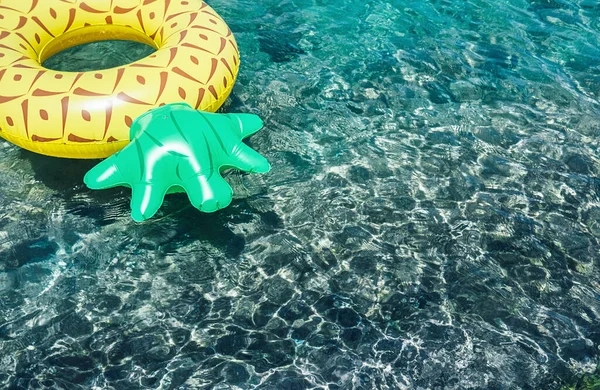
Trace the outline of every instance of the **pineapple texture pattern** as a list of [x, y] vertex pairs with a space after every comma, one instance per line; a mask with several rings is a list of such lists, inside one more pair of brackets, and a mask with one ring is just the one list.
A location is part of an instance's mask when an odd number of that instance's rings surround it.
[[[169, 103], [184, 102], [199, 110], [216, 112], [231, 92], [239, 68], [239, 52], [232, 32], [222, 19], [202, 0], [0, 0], [0, 136], [20, 146], [38, 153], [61, 157], [88, 158], [106, 157], [123, 148], [129, 141], [129, 128], [136, 117], [152, 109]], [[145, 38], [137, 40], [153, 45], [158, 51], [143, 59], [120, 67], [90, 72], [64, 72], [45, 69], [40, 63], [48, 49], [60, 39], [67, 40], [91, 32], [96, 35], [87, 41], [124, 38], [119, 35], [124, 31], [126, 36]]]

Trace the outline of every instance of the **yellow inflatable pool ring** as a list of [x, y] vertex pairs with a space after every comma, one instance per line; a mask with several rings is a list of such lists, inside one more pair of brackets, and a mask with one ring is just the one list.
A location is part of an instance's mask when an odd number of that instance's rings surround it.
[[[34, 152], [52, 156], [75, 158], [100, 158], [109, 156], [129, 144], [129, 128], [135, 118], [151, 109], [173, 102], [185, 102], [199, 110], [215, 112], [223, 103], [233, 88], [239, 65], [239, 53], [232, 32], [221, 18], [202, 0], [0, 0], [0, 136], [17, 145]], [[84, 43], [112, 39], [138, 41], [154, 47], [157, 51], [146, 58], [124, 66], [91, 72], [63, 72], [46, 69], [41, 64], [49, 57], [65, 49]]]

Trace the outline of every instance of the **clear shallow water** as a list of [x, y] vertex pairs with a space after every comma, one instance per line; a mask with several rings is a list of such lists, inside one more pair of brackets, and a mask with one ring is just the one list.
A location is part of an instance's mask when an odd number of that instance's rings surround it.
[[[600, 340], [600, 248], [599, 71], [600, 3], [593, 1], [416, 1], [211, 1], [233, 30], [243, 55], [241, 74], [224, 111], [258, 113], [267, 125], [248, 142], [271, 161], [274, 170], [266, 175], [227, 174], [237, 196], [231, 207], [212, 215], [196, 213], [184, 196], [170, 196], [156, 218], [137, 225], [128, 216], [129, 192], [123, 188], [92, 193], [82, 183], [82, 176], [95, 162], [59, 160], [27, 153], [3, 141], [0, 150], [0, 387], [13, 388], [310, 389], [558, 389], [597, 369]], [[108, 65], [142, 53], [147, 48], [98, 44], [56, 61], [92, 67], [100, 52]]]

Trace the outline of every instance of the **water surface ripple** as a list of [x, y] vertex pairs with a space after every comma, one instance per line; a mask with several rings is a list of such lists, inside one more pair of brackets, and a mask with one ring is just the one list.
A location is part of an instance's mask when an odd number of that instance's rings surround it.
[[[214, 214], [198, 214], [183, 195], [170, 195], [156, 218], [138, 225], [128, 217], [129, 190], [89, 191], [82, 183], [83, 174], [96, 162], [60, 160], [34, 155], [2, 141], [0, 150], [0, 387], [11, 389], [559, 389], [594, 371], [600, 360], [600, 158], [600, 2], [588, 0], [402, 0], [263, 0], [214, 0], [209, 3], [226, 19], [235, 33], [244, 58], [238, 82], [223, 111], [261, 114], [267, 126], [248, 141], [271, 161], [273, 169], [268, 175], [226, 174], [237, 196], [229, 208]], [[54, 57], [64, 67], [84, 68], [97, 61], [128, 61], [138, 48], [99, 44]]]

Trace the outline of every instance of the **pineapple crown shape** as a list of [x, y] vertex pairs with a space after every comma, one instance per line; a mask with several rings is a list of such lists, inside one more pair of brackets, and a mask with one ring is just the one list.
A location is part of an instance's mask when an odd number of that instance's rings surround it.
[[184, 103], [173, 103], [148, 111], [133, 122], [130, 129], [130, 143], [123, 149], [92, 168], [84, 177], [85, 184], [92, 189], [104, 189], [120, 186], [132, 188], [131, 215], [135, 221], [140, 222], [150, 218], [158, 211], [167, 193], [186, 192], [192, 205], [203, 212], [214, 212], [231, 204], [233, 191], [221, 175], [222, 170], [233, 168], [248, 172], [264, 173], [270, 170], [269, 161], [241, 141], [263, 128], [263, 122], [258, 116], [251, 114], [220, 114], [201, 112]]

